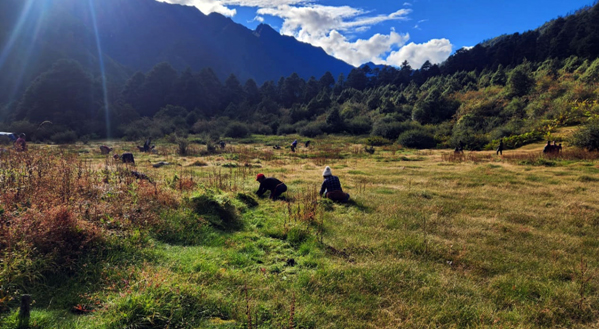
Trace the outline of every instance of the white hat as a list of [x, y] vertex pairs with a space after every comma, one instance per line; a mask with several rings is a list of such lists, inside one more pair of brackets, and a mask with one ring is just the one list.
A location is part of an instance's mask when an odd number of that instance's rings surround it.
[[332, 169], [328, 166], [327, 165], [323, 172], [323, 177], [331, 176], [332, 175], [331, 170]]

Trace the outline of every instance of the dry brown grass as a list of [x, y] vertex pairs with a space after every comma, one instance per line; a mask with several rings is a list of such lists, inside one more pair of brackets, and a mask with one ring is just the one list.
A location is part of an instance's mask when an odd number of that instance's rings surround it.
[[539, 159], [552, 160], [578, 160], [591, 161], [599, 159], [599, 152], [589, 152], [585, 150], [577, 149], [569, 149], [558, 153], [554, 153], [544, 154], [541, 152], [505, 152], [503, 158], [509, 161], [534, 161]]
[[144, 180], [137, 180], [131, 173], [133, 167], [121, 164], [113, 164], [111, 159], [106, 161], [109, 165], [102, 170], [96, 170], [90, 161], [82, 160], [73, 155], [58, 153], [48, 150], [37, 150], [25, 153], [12, 153], [0, 156], [0, 206], [2, 213], [0, 217], [0, 250], [7, 248], [14, 251], [32, 250], [43, 255], [51, 254], [61, 261], [70, 261], [92, 244], [103, 238], [110, 231], [148, 225], [158, 225], [159, 220], [158, 215], [159, 209], [178, 205], [178, 199], [169, 191], [154, 185]]

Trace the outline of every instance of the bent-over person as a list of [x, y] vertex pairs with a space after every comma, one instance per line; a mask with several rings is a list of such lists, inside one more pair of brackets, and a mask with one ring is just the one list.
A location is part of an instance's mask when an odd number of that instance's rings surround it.
[[272, 200], [276, 200], [280, 198], [281, 194], [287, 191], [287, 187], [284, 183], [277, 179], [273, 177], [266, 178], [264, 174], [258, 174], [256, 180], [260, 183], [260, 187], [256, 193], [260, 198], [266, 191], [271, 191], [269, 198]]
[[544, 147], [543, 149], [543, 153], [553, 153], [553, 146], [550, 141], [547, 141], [547, 143]]
[[328, 165], [323, 172], [323, 176], [324, 180], [322, 184], [321, 189], [319, 193], [320, 195], [337, 202], [348, 202], [350, 195], [343, 192], [340, 182], [337, 176], [333, 176], [331, 169]]
[[25, 133], [22, 133], [16, 141], [14, 143], [14, 149], [20, 152], [27, 151], [27, 144], [25, 139], [26, 137]]

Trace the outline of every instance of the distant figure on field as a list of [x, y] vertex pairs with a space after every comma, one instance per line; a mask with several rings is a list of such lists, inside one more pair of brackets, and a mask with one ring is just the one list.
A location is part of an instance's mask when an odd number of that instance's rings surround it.
[[14, 146], [15, 150], [19, 151], [20, 152], [27, 151], [27, 144], [25, 139], [26, 137], [25, 133], [22, 133], [16, 141], [15, 140]]
[[276, 200], [280, 198], [281, 194], [287, 191], [287, 187], [284, 183], [277, 179], [273, 177], [266, 178], [264, 174], [258, 174], [256, 180], [260, 183], [260, 187], [256, 193], [259, 197], [263, 195], [266, 191], [271, 191], [269, 198], [272, 200]]
[[138, 150], [141, 152], [151, 152], [154, 150], [155, 146], [156, 145], [151, 145], [151, 138], [148, 138], [145, 142], [143, 147], [139, 146], [137, 146]]
[[322, 184], [321, 189], [319, 193], [320, 195], [332, 200], [336, 202], [347, 202], [351, 196], [348, 194], [343, 192], [340, 182], [337, 176], [332, 175], [331, 169], [328, 165], [323, 172], [323, 176], [324, 180]]
[[460, 140], [454, 150], [454, 154], [463, 154], [463, 151], [464, 147], [462, 141]]
[[543, 151], [543, 153], [547, 154], [549, 153], [553, 153], [554, 151], [554, 146], [550, 144], [552, 143], [549, 141], [547, 141], [547, 143], [544, 148]]
[[153, 183], [151, 179], [146, 175], [140, 172], [136, 171], [131, 171], [132, 176], [136, 177], [138, 179], [143, 180], [147, 180], [151, 183]]
[[121, 156], [122, 162], [125, 163], [130, 163], [135, 164], [134, 158], [132, 153], [123, 153]]
[[562, 143], [560, 143], [559, 145], [558, 143], [557, 152], [560, 153], [562, 152]]
[[164, 166], [171, 165], [169, 164], [171, 163], [162, 161], [155, 164], [153, 164], [151, 165], [155, 168], [160, 168]]
[[497, 155], [501, 154], [502, 156], [502, 152], [504, 148], [503, 139], [500, 139], [499, 145], [496, 151], [497, 151], [496, 153]]
[[298, 143], [297, 140], [294, 140], [291, 145], [291, 151], [294, 152], [295, 152], [295, 150], [297, 146]]
[[219, 144], [220, 148], [223, 150], [225, 149], [226, 145], [227, 144], [223, 141], [220, 141]]
[[311, 142], [310, 140], [309, 140], [305, 142], [305, 147], [308, 148]]
[[281, 148], [277, 143], [274, 147], [273, 145], [273, 149], [277, 150], [281, 149]]
[[103, 155], [107, 155], [114, 149], [112, 148], [111, 148], [105, 145], [102, 145], [99, 147], [101, 151], [102, 156]]

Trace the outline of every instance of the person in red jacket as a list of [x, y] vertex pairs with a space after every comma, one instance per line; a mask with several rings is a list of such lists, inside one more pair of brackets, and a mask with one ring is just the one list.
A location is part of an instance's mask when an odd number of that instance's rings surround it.
[[27, 151], [27, 144], [25, 139], [26, 135], [23, 133], [22, 133], [19, 138], [15, 141], [14, 146], [17, 151]]
[[259, 196], [261, 196], [267, 191], [271, 191], [269, 198], [273, 200], [276, 200], [280, 198], [281, 194], [287, 191], [287, 187], [284, 183], [277, 179], [273, 177], [266, 178], [264, 174], [258, 174], [256, 179], [260, 184], [259, 190], [255, 193]]

